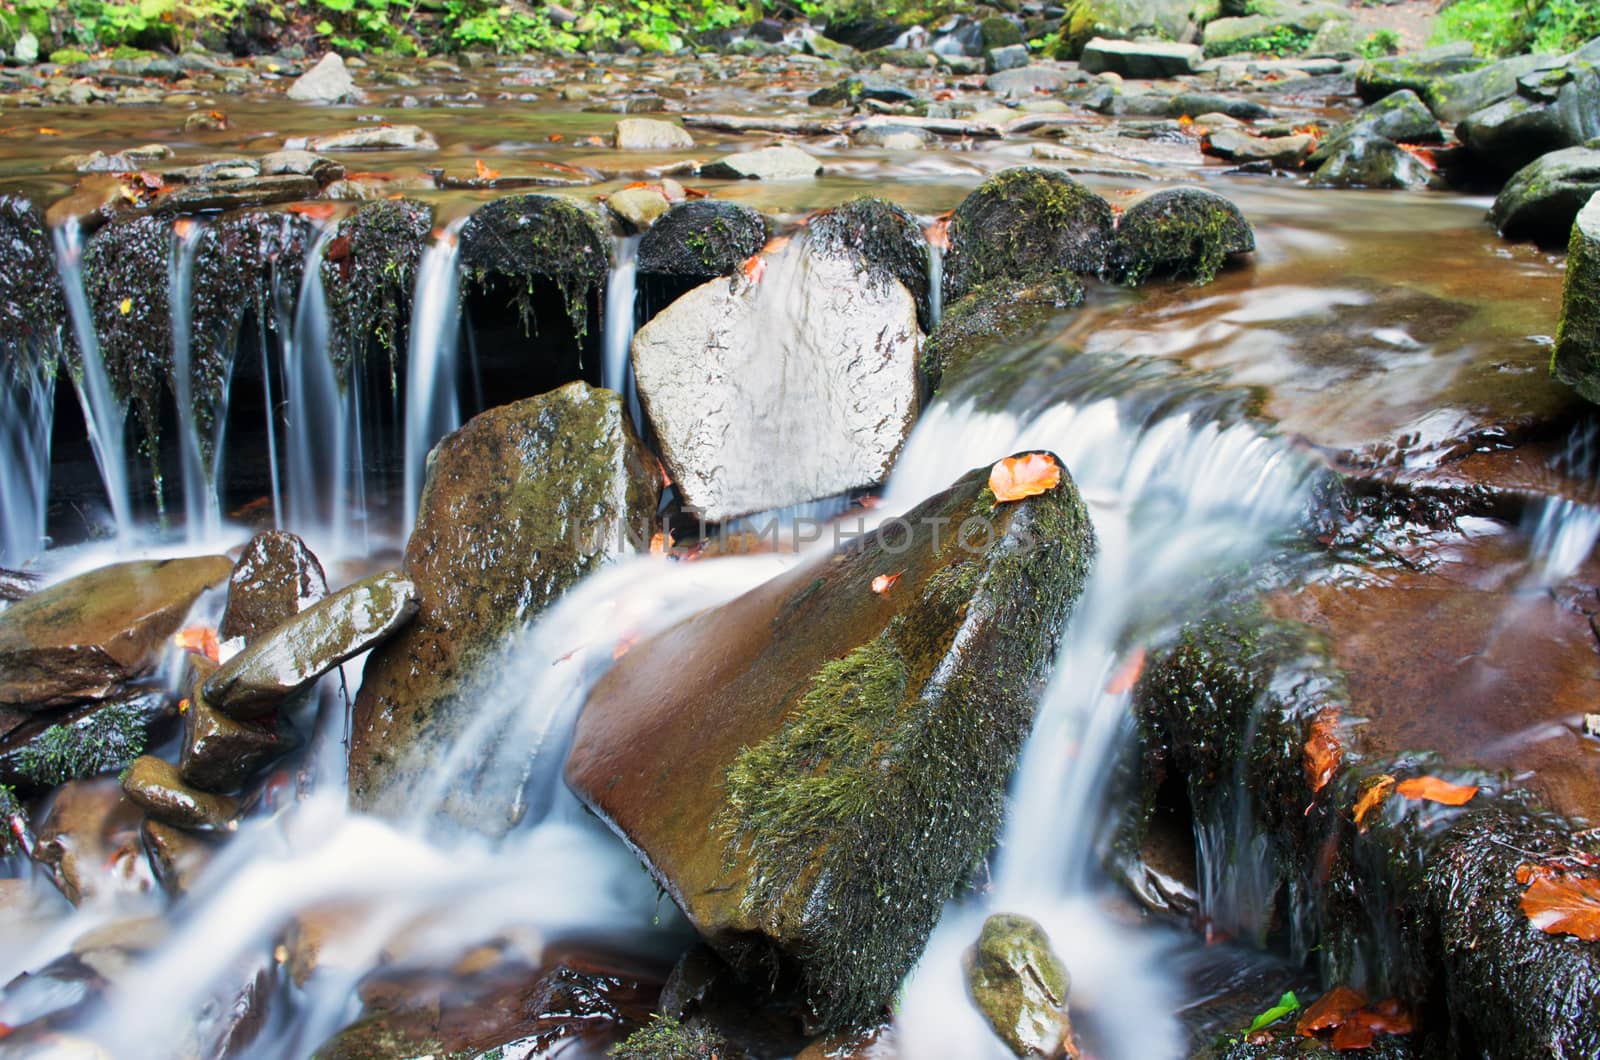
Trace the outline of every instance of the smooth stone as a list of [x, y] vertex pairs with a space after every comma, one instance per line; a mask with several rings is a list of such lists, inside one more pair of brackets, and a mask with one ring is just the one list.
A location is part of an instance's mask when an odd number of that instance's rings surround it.
[[1090, 73], [1112, 72], [1128, 78], [1149, 79], [1175, 77], [1195, 73], [1203, 57], [1202, 49], [1199, 45], [1142, 41], [1125, 41], [1096, 38], [1085, 45], [1079, 62], [1083, 70]]
[[702, 166], [699, 171], [702, 177], [730, 179], [754, 179], [770, 181], [782, 181], [812, 179], [823, 171], [823, 166], [817, 159], [796, 147], [786, 144], [736, 153]]
[[197, 165], [166, 170], [160, 175], [170, 183], [195, 184], [222, 181], [234, 181], [250, 179], [261, 175], [260, 162], [246, 158], [217, 159]]
[[203, 830], [215, 830], [223, 828], [238, 815], [241, 805], [238, 799], [200, 791], [185, 783], [175, 766], [161, 758], [146, 754], [135, 760], [123, 778], [123, 791], [131, 801], [144, 809], [152, 818], [178, 827]]
[[811, 93], [807, 101], [811, 106], [832, 106], [842, 104], [856, 104], [868, 99], [886, 103], [910, 102], [916, 98], [915, 93], [901, 85], [883, 78], [870, 77], [852, 77], [838, 83], [821, 88]]
[[1518, 79], [1535, 71], [1552, 69], [1562, 64], [1562, 57], [1547, 55], [1523, 55], [1509, 58], [1471, 71], [1440, 79], [1430, 83], [1422, 95], [1433, 114], [1441, 121], [1452, 123], [1460, 122], [1473, 112], [1516, 94]]
[[1241, 129], [1224, 129], [1213, 130], [1203, 138], [1202, 147], [1205, 152], [1230, 161], [1242, 163], [1264, 160], [1277, 168], [1296, 169], [1309, 155], [1318, 142], [1310, 133], [1279, 137], [1256, 137]]
[[259, 161], [261, 175], [267, 176], [296, 175], [313, 177], [320, 183], [326, 183], [344, 176], [346, 170], [342, 164], [308, 151], [300, 150], [281, 150], [264, 155]]
[[40, 823], [34, 853], [35, 860], [46, 869], [53, 884], [73, 906], [104, 896], [120, 883], [107, 872], [107, 866], [126, 849], [122, 838], [132, 839], [141, 817], [140, 809], [127, 799], [115, 777], [96, 780], [74, 781], [58, 788], [48, 813]]
[[1569, 244], [1562, 310], [1558, 325], [1552, 371], [1555, 376], [1574, 388], [1589, 401], [1600, 405], [1600, 192], [1596, 192], [1575, 218]]
[[1355, 82], [1357, 93], [1363, 101], [1371, 103], [1401, 89], [1410, 89], [1421, 97], [1435, 81], [1486, 66], [1487, 60], [1475, 56], [1472, 42], [1455, 42], [1410, 54], [1376, 59], [1366, 62], [1357, 72]]
[[1568, 242], [1574, 220], [1600, 187], [1600, 141], [1591, 141], [1593, 146], [1569, 148], [1542, 156], [1513, 175], [1498, 195], [1490, 211], [1490, 220], [1505, 238], [1530, 238], [1546, 246], [1560, 246]]
[[660, 453], [686, 504], [709, 521], [815, 500], [884, 480], [917, 412], [915, 364], [920, 337], [915, 299], [898, 280], [862, 284], [860, 264], [851, 256], [825, 254], [792, 244], [763, 259], [767, 273], [760, 283], [711, 281], [684, 295], [640, 329], [632, 344], [632, 361], [640, 400], [659, 442]]
[[1346, 140], [1328, 155], [1310, 179], [1310, 184], [1343, 188], [1398, 189], [1421, 189], [1442, 187], [1442, 180], [1420, 160], [1387, 138], [1369, 135], [1357, 135]]
[[364, 101], [365, 96], [356, 86], [340, 55], [330, 51], [314, 66], [295, 80], [286, 92], [287, 98], [298, 102], [333, 104], [338, 103], [358, 103]]
[[187, 185], [159, 201], [163, 212], [193, 212], [215, 210], [229, 210], [297, 201], [317, 196], [319, 186], [316, 180], [308, 176], [283, 175], [279, 176], [263, 176], [217, 183]]
[[416, 125], [390, 125], [355, 129], [307, 138], [292, 138], [285, 141], [284, 149], [301, 149], [316, 153], [335, 151], [396, 150], [433, 151], [438, 149], [438, 143], [431, 133]]
[[1003, 100], [1029, 98], [1039, 94], [1059, 91], [1074, 83], [1075, 78], [1070, 72], [1058, 68], [1039, 65], [1030, 66], [993, 73], [985, 80], [985, 88]]
[[695, 146], [695, 139], [686, 129], [674, 123], [655, 119], [639, 118], [625, 118], [617, 122], [613, 136], [614, 147], [623, 150], [669, 151], [688, 149]]
[[221, 666], [204, 684], [204, 696], [217, 710], [234, 718], [251, 718], [275, 710], [282, 701], [314, 684], [322, 675], [387, 638], [416, 615], [419, 603], [415, 585], [399, 573], [390, 570], [358, 581], [330, 595], [267, 632]]
[[201, 836], [152, 818], [147, 818], [141, 823], [140, 838], [153, 875], [169, 896], [177, 897], [189, 892], [195, 879], [211, 861], [216, 849], [213, 844]]
[[1371, 104], [1350, 121], [1340, 126], [1323, 141], [1312, 154], [1312, 161], [1319, 164], [1357, 138], [1364, 136], [1377, 136], [1399, 143], [1437, 143], [1444, 139], [1439, 123], [1416, 93], [1408, 89], [1401, 89]]
[[986, 68], [989, 73], [996, 73], [1025, 67], [1030, 64], [1031, 58], [1027, 47], [1021, 43], [989, 50], [986, 54]]
[[0, 703], [33, 710], [106, 696], [115, 685], [149, 671], [200, 595], [227, 578], [233, 564], [224, 556], [129, 562], [101, 568], [46, 588], [0, 612]]
[[183, 733], [178, 770], [184, 782], [202, 790], [220, 793], [234, 792], [265, 765], [299, 746], [299, 736], [288, 726], [274, 727], [233, 718], [215, 709], [207, 702], [201, 689], [195, 688], [182, 715]]
[[227, 600], [218, 629], [218, 637], [225, 641], [241, 637], [247, 644], [328, 595], [326, 577], [319, 561], [302, 539], [292, 533], [274, 530], [256, 534], [245, 546], [230, 576]]
[[1193, 117], [1208, 113], [1220, 113], [1239, 120], [1253, 121], [1268, 117], [1270, 113], [1267, 108], [1256, 102], [1236, 97], [1210, 93], [1191, 93], [1179, 93], [1169, 100], [1167, 114], [1172, 117], [1187, 116]]
[[1016, 1057], [1048, 1059], [1058, 1057], [1071, 1032], [1066, 1009], [1070, 978], [1042, 926], [1030, 918], [1004, 913], [988, 916], [974, 945], [962, 956], [968, 994], [996, 1034]]
[[624, 188], [605, 199], [607, 208], [625, 223], [630, 232], [640, 232], [649, 228], [656, 220], [670, 209], [671, 204], [661, 191], [653, 187]]
[[1081, 47], [1093, 37], [1127, 40], [1177, 41], [1191, 37], [1194, 32], [1194, 21], [1200, 8], [1193, 0], [1066, 0], [1060, 5], [1064, 17], [1061, 29], [1064, 43], [1074, 48]]
[[1470, 115], [1457, 126], [1456, 135], [1478, 163], [1493, 173], [1504, 175], [1513, 173], [1545, 154], [1576, 145], [1563, 127], [1558, 109], [1553, 104], [1536, 102], [1519, 96], [1502, 100]]

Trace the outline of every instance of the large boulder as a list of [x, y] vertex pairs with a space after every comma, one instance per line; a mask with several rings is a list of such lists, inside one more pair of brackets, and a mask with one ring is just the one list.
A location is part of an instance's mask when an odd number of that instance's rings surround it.
[[1482, 67], [1488, 61], [1476, 56], [1471, 42], [1457, 42], [1406, 55], [1379, 58], [1368, 61], [1358, 70], [1355, 81], [1357, 93], [1364, 102], [1373, 102], [1393, 92], [1408, 89], [1421, 96], [1437, 81]]
[[1443, 141], [1441, 126], [1416, 93], [1408, 89], [1401, 89], [1370, 105], [1323, 140], [1310, 155], [1310, 161], [1318, 166], [1329, 158], [1347, 149], [1351, 142], [1363, 136], [1377, 136], [1399, 143], [1433, 143]]
[[328, 52], [318, 63], [292, 83], [286, 93], [287, 97], [293, 101], [331, 104], [342, 103], [358, 103], [364, 101], [364, 95], [356, 86], [341, 57], [336, 52]]
[[861, 196], [810, 219], [808, 229], [812, 244], [827, 254], [855, 256], [874, 281], [881, 284], [891, 277], [899, 281], [913, 296], [917, 304], [919, 321], [926, 331], [931, 326], [929, 248], [919, 224], [904, 208], [882, 199]]
[[643, 327], [633, 339], [632, 360], [640, 401], [659, 441], [659, 450], [686, 504], [711, 521], [818, 499], [883, 481], [917, 413], [915, 366], [921, 341], [914, 298], [889, 271], [872, 272], [857, 254], [830, 252], [827, 246], [802, 238], [760, 259], [756, 280], [714, 280], [690, 291]]
[[1552, 364], [1552, 372], [1590, 401], [1600, 404], [1600, 193], [1596, 193], [1574, 221], [1570, 239], [1563, 301]]
[[1127, 78], [1150, 79], [1176, 77], [1196, 72], [1204, 55], [1199, 45], [1143, 41], [1127, 41], [1096, 38], [1084, 45], [1080, 60], [1083, 70], [1093, 73], [1110, 72]]
[[1178, 41], [1192, 34], [1195, 0], [1068, 0], [1060, 30], [1061, 41], [1074, 54], [1095, 38], [1119, 40], [1139, 40]]
[[1109, 204], [1097, 194], [1058, 171], [1027, 167], [1006, 171], [988, 180], [961, 202], [948, 225], [950, 247], [945, 264], [943, 293], [946, 303], [953, 303], [974, 286], [995, 280], [1042, 278], [1057, 272], [1100, 274], [1108, 267], [1113, 237], [1114, 214]]
[[1529, 164], [1512, 176], [1493, 203], [1489, 217], [1502, 235], [1508, 238], [1528, 238], [1548, 246], [1561, 246], [1569, 239], [1573, 220], [1600, 187], [1600, 141], [1592, 146], [1576, 147], [1550, 153]]
[[[422, 600], [416, 618], [400, 634], [371, 652], [355, 706], [349, 765], [351, 801], [357, 808], [393, 817], [411, 811], [411, 791], [472, 718], [495, 674], [492, 659], [513, 633], [584, 576], [610, 558], [647, 545], [659, 493], [659, 474], [632, 431], [618, 395], [575, 382], [549, 393], [484, 412], [439, 442], [431, 455], [416, 526], [407, 546], [403, 569]], [[486, 830], [501, 831], [513, 823], [512, 805], [484, 799], [452, 808], [457, 815]]]
[[1480, 164], [1496, 174], [1510, 174], [1545, 154], [1585, 143], [1600, 136], [1600, 69], [1588, 64], [1573, 62], [1566, 67], [1522, 80], [1525, 90], [1531, 79], [1538, 82], [1525, 94], [1506, 98], [1470, 114], [1458, 125], [1457, 136]]
[[1560, 67], [1564, 63], [1560, 57], [1548, 55], [1523, 55], [1505, 59], [1477, 69], [1436, 80], [1430, 83], [1422, 94], [1430, 109], [1441, 121], [1454, 123], [1462, 120], [1474, 112], [1518, 93], [1518, 80], [1533, 72]]
[[877, 1016], [918, 955], [945, 902], [966, 882], [995, 839], [1009, 774], [1032, 723], [1036, 690], [1057, 634], [1081, 590], [1095, 545], [1087, 512], [1071, 480], [1021, 502], [996, 504], [987, 464], [897, 520], [631, 649], [597, 684], [580, 715], [566, 773], [571, 789], [626, 839], [708, 942], [742, 973], [758, 984], [791, 983], [820, 1027], [848, 1025]]
[[225, 641], [238, 637], [249, 643], [324, 597], [327, 592], [326, 577], [319, 561], [299, 537], [285, 531], [268, 531], [256, 535], [246, 545], [230, 576], [227, 601], [218, 629], [218, 636]]
[[1253, 229], [1234, 203], [1217, 193], [1201, 188], [1169, 188], [1144, 197], [1127, 209], [1119, 222], [1111, 272], [1122, 283], [1136, 285], [1155, 275], [1164, 274], [1191, 279], [1196, 285], [1209, 283], [1231, 255], [1247, 253], [1256, 249]]
[[1064, 312], [1084, 303], [1085, 287], [1075, 275], [1062, 272], [1041, 280], [998, 280], [971, 288], [966, 295], [947, 307], [938, 325], [925, 342], [921, 364], [924, 393], [948, 392], [976, 368], [1043, 335], [1048, 326]]
[[115, 685], [153, 669], [167, 640], [175, 633], [201, 593], [227, 579], [234, 565], [224, 556], [211, 556], [161, 561], [137, 561], [112, 565], [60, 582], [0, 611], [0, 704], [35, 709], [104, 697]]

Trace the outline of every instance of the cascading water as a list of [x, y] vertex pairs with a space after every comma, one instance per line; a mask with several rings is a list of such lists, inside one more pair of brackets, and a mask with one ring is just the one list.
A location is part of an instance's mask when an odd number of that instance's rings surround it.
[[615, 241], [614, 262], [606, 288], [603, 340], [602, 386], [624, 396], [635, 424], [641, 424], [641, 413], [630, 367], [630, 349], [635, 330], [635, 316], [638, 252], [641, 236], [622, 236]]
[[[194, 266], [204, 231], [199, 221], [180, 226], [173, 247], [169, 275], [169, 296], [173, 342], [173, 379], [179, 428], [179, 443], [187, 541], [196, 545], [215, 538], [221, 529], [221, 516], [215, 469], [220, 463], [220, 444], [213, 444], [209, 467], [195, 417], [192, 336], [194, 293], [192, 287]], [[218, 424], [225, 423], [226, 414], [218, 414]]]
[[85, 420], [88, 437], [101, 477], [117, 534], [126, 534], [131, 528], [131, 508], [125, 440], [126, 407], [116, 400], [104, 364], [84, 284], [81, 263], [83, 242], [77, 218], [71, 218], [53, 230], [56, 262], [78, 350], [80, 372], [73, 379]]
[[22, 566], [45, 546], [57, 364], [41, 355], [19, 357], [10, 377], [0, 381], [0, 448], [8, 457], [0, 462], [0, 564]]
[[404, 527], [408, 530], [414, 523], [424, 478], [427, 454], [438, 440], [461, 425], [461, 411], [457, 385], [457, 357], [460, 333], [460, 319], [458, 222], [441, 233], [424, 251], [418, 268], [409, 338], [404, 444]]
[[329, 542], [333, 556], [348, 555], [350, 512], [345, 500], [345, 487], [350, 475], [350, 426], [328, 348], [329, 313], [321, 266], [334, 235], [332, 226], [322, 229], [308, 255], [291, 326], [280, 321], [279, 331], [284, 335], [285, 489], [288, 513], [283, 525], [295, 532]]
[[943, 303], [943, 285], [945, 250], [941, 241], [931, 238], [927, 243], [929, 292], [928, 296], [929, 306], [929, 329], [937, 327], [942, 317]]

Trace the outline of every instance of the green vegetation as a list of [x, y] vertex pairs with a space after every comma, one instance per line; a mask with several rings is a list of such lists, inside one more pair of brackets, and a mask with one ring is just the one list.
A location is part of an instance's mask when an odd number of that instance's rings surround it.
[[687, 1027], [672, 1017], [658, 1014], [648, 1025], [633, 1033], [623, 1042], [611, 1050], [608, 1055], [619, 1060], [692, 1060], [717, 1057], [726, 1051], [726, 1043], [713, 1032], [701, 1027]]
[[6, 857], [16, 851], [16, 842], [10, 822], [13, 818], [21, 816], [22, 811], [13, 789], [5, 785], [0, 785], [0, 858]]
[[1264, 53], [1282, 57], [1303, 53], [1315, 37], [1315, 32], [1286, 25], [1280, 25], [1265, 33], [1236, 41], [1214, 51], [1208, 44], [1207, 57], [1215, 57], [1229, 54]]
[[1600, 35], [1600, 7], [1591, 0], [1459, 0], [1440, 12], [1434, 35], [1436, 42], [1470, 41], [1480, 53], [1496, 57], [1528, 52], [1564, 52]]
[[30, 740], [17, 756], [16, 765], [20, 773], [38, 786], [47, 788], [76, 779], [97, 775], [121, 768], [143, 753], [147, 740], [143, 718], [136, 703], [114, 703], [101, 708], [86, 719], [77, 722], [53, 725]]
[[1370, 59], [1396, 54], [1400, 51], [1401, 43], [1398, 33], [1394, 29], [1384, 28], [1376, 31], [1368, 36], [1361, 44], [1361, 52], [1364, 57]]

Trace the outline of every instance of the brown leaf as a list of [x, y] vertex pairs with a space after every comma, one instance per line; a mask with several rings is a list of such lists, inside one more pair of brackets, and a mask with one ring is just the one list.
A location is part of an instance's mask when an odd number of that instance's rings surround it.
[[1354, 820], [1360, 830], [1364, 832], [1367, 828], [1366, 817], [1385, 802], [1396, 786], [1396, 778], [1388, 774], [1382, 774], [1370, 781], [1354, 806]]
[[1304, 748], [1304, 769], [1306, 780], [1314, 795], [1319, 793], [1327, 784], [1340, 764], [1342, 757], [1342, 744], [1339, 731], [1341, 712], [1337, 707], [1328, 707], [1319, 712], [1312, 722]]
[[1396, 787], [1397, 793], [1409, 799], [1430, 801], [1452, 806], [1462, 805], [1471, 800], [1477, 793], [1479, 789], [1476, 785], [1456, 785], [1432, 776], [1423, 776], [1399, 782]]
[[1573, 935], [1586, 941], [1600, 941], [1600, 880], [1574, 875], [1536, 875], [1520, 900], [1521, 909], [1532, 925], [1544, 933]]
[[891, 574], [883, 574], [874, 578], [871, 584], [872, 591], [876, 594], [886, 594], [900, 578], [905, 571], [901, 571]]
[[1352, 1050], [1361, 1050], [1369, 1048], [1375, 1043], [1376, 1031], [1362, 1020], [1353, 1019], [1337, 1026], [1329, 1043], [1333, 1049], [1341, 1051]]
[[1394, 1035], [1409, 1035], [1415, 1031], [1415, 1023], [1411, 1015], [1397, 999], [1389, 998], [1374, 1003], [1357, 1014], [1357, 1018], [1376, 1031]]
[[1330, 990], [1306, 1009], [1296, 1024], [1295, 1030], [1298, 1035], [1306, 1037], [1314, 1036], [1316, 1032], [1340, 1026], [1355, 1012], [1363, 1007], [1367, 1000], [1364, 994], [1352, 988], [1340, 985]]
[[993, 466], [989, 480], [989, 487], [999, 502], [1010, 502], [1045, 493], [1057, 487], [1061, 480], [1062, 468], [1051, 455], [1039, 451], [1001, 459]]

